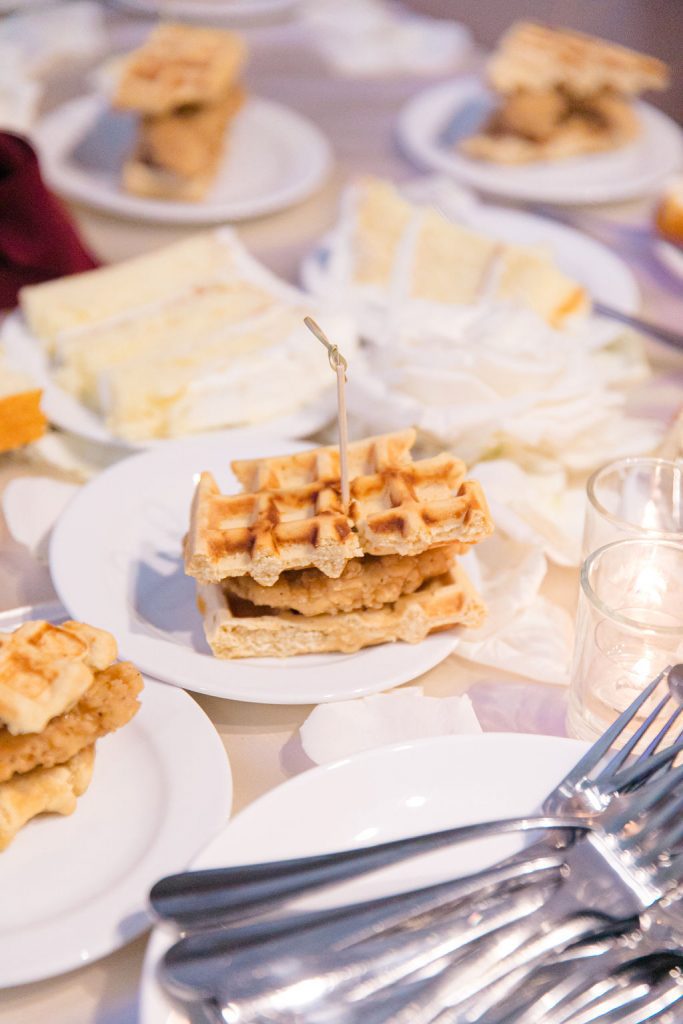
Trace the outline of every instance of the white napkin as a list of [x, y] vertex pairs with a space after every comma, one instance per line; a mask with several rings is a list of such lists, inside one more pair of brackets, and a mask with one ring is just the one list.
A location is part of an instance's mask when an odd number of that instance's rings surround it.
[[541, 682], [565, 685], [569, 683], [574, 631], [572, 619], [566, 611], [538, 594], [530, 605], [505, 619], [487, 622], [481, 630], [465, 630], [457, 648], [457, 655], [469, 661], [506, 670]]
[[26, 135], [32, 130], [43, 91], [43, 85], [39, 80], [54, 64], [64, 60], [91, 56], [104, 49], [106, 41], [103, 16], [100, 5], [90, 0], [78, 0], [67, 4], [44, 5], [35, 11], [19, 12], [0, 20], [0, 129]]
[[337, 73], [351, 77], [394, 74], [432, 75], [455, 70], [472, 47], [472, 37], [468, 30], [459, 23], [420, 16], [401, 10], [399, 5], [376, 0], [309, 0], [301, 11], [302, 22], [309, 31], [314, 45], [331, 68]]
[[454, 734], [478, 733], [482, 731], [470, 700], [467, 696], [436, 698], [425, 696], [421, 686], [414, 686], [353, 700], [317, 705], [299, 729], [303, 750], [314, 762], [321, 764], [341, 759], [362, 751], [397, 742], [425, 737]]
[[415, 425], [436, 442], [452, 449], [470, 463], [497, 453], [523, 463], [539, 457], [572, 470], [586, 471], [625, 453], [643, 454], [654, 450], [662, 434], [662, 424], [627, 416], [625, 380], [631, 383], [648, 372], [641, 352], [625, 341], [616, 326], [608, 333], [591, 318], [563, 331], [554, 330], [531, 311], [500, 304], [480, 304], [457, 307], [400, 299], [380, 311], [375, 301], [367, 317], [356, 299], [362, 332], [369, 340], [364, 363], [356, 359], [348, 390], [348, 406], [360, 428], [371, 433]]
[[501, 509], [493, 498], [490, 511], [498, 527], [493, 535], [474, 547], [460, 561], [487, 604], [488, 614], [484, 625], [478, 630], [461, 630], [456, 654], [466, 660], [519, 674], [539, 681], [556, 684], [566, 684], [569, 680], [569, 670], [573, 647], [573, 624], [570, 614], [540, 594], [547, 570], [547, 562], [541, 546], [535, 539], [529, 539], [529, 527], [522, 522], [512, 519], [503, 527]]
[[34, 468], [37, 473], [55, 475], [64, 479], [71, 483], [82, 483], [121, 459], [134, 454], [133, 450], [111, 445], [100, 444], [66, 432], [51, 430], [23, 450], [17, 456], [22, 462]]
[[77, 485], [47, 477], [36, 477], [26, 476], [12, 479], [3, 491], [2, 506], [8, 530], [14, 540], [27, 547], [38, 560], [44, 563], [48, 562], [48, 545], [51, 531], [63, 509], [71, 498], [79, 489]]
[[27, 75], [40, 76], [50, 69], [53, 64], [76, 58], [89, 58], [96, 55], [105, 48], [106, 42], [103, 12], [100, 5], [92, 0], [73, 0], [68, 3], [45, 4], [35, 11], [19, 12], [2, 20], [0, 24], [0, 43], [11, 46], [20, 59]]
[[581, 546], [586, 502], [584, 481], [579, 485], [569, 483], [567, 473], [560, 467], [535, 472], [527, 471], [509, 459], [495, 459], [479, 463], [471, 468], [470, 475], [479, 480], [489, 501], [495, 503], [495, 521], [497, 530], [503, 530], [506, 534], [540, 546], [549, 559], [561, 566], [578, 566], [581, 561]]
[[33, 125], [42, 92], [41, 86], [27, 74], [22, 54], [14, 44], [4, 41], [0, 35], [0, 130], [26, 135]]

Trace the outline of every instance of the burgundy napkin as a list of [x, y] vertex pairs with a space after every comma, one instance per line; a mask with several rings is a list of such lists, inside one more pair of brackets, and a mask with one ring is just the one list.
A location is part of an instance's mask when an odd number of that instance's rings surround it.
[[65, 211], [43, 182], [35, 152], [23, 137], [0, 131], [0, 310], [16, 305], [18, 289], [22, 286], [90, 269], [99, 265], [93, 255], [85, 248]]

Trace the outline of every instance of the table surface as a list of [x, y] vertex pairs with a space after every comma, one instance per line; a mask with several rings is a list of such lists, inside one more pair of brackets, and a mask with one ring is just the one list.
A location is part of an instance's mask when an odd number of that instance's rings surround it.
[[[396, 114], [409, 97], [435, 79], [391, 78], [358, 80], [335, 78], [311, 51], [295, 25], [285, 24], [249, 30], [252, 54], [246, 83], [253, 92], [285, 102], [317, 123], [333, 142], [336, 161], [331, 177], [315, 196], [291, 209], [238, 226], [246, 246], [282, 277], [295, 280], [302, 255], [335, 222], [339, 190], [353, 174], [364, 170], [401, 181], [415, 176], [416, 171], [399, 153], [392, 138]], [[0, 992], [0, 1024], [22, 1020], [59, 1024], [131, 1024], [136, 1020], [137, 985], [146, 940], [144, 936], [102, 961], [56, 979]], [[255, 705], [197, 696], [219, 732], [230, 759], [234, 780], [234, 811], [311, 764], [296, 742], [291, 742], [311, 707]], [[419, 680], [428, 695], [446, 696], [469, 691], [484, 729], [564, 734], [565, 690], [466, 663], [454, 655]], [[650, 236], [651, 200], [626, 204], [561, 210], [562, 218], [610, 245], [628, 262], [637, 277], [643, 296], [643, 315], [666, 326], [679, 328], [683, 318], [682, 286], [654, 259]], [[71, 209], [85, 238], [104, 261], [115, 261], [169, 242], [186, 234], [189, 229], [134, 223], [75, 206]], [[0, 514], [0, 610], [54, 598], [48, 570], [33, 560], [24, 548], [12, 541]], [[573, 612], [577, 585], [576, 572], [554, 568], [549, 574], [543, 591]], [[143, 20], [109, 14], [113, 50], [136, 44], [149, 27]], [[650, 354], [657, 369], [679, 385], [683, 384], [683, 359], [675, 353], [652, 344]], [[49, 99], [52, 104], [82, 89], [82, 74], [57, 77]], [[0, 456], [0, 490], [17, 474], [31, 472], [16, 458]], [[474, 54], [465, 71], [478, 67], [482, 58]]]

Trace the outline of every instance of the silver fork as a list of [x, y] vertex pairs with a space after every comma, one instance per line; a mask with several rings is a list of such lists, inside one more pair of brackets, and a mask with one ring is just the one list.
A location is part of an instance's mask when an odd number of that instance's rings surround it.
[[[468, 916], [477, 904], [458, 905], [459, 919], [437, 922], [427, 915], [425, 921], [426, 935], [418, 935], [413, 922], [409, 936], [395, 934], [383, 952], [383, 961], [374, 963], [368, 976], [366, 957], [371, 951], [366, 947], [341, 954], [344, 947], [361, 942], [368, 930], [367, 909], [371, 909], [374, 935], [408, 921], [408, 906], [400, 900], [437, 896], [431, 908], [443, 903], [445, 889], [436, 886], [434, 892], [427, 890], [399, 897], [399, 903], [383, 909], [376, 904], [343, 909], [341, 916], [366, 913], [365, 917], [341, 930], [333, 916], [321, 925], [324, 916], [319, 914], [309, 935], [297, 925], [308, 923], [297, 918], [286, 921], [262, 922], [257, 932], [244, 944], [244, 929], [224, 928], [214, 934], [190, 935], [168, 952], [162, 971], [166, 983], [180, 998], [225, 997], [224, 979], [233, 994], [242, 993], [242, 1019], [249, 1019], [247, 1005], [256, 1006], [269, 998], [268, 992], [294, 984], [316, 975], [315, 954], [323, 946], [329, 952], [336, 949], [337, 969], [332, 966], [327, 979], [328, 989], [364, 985], [367, 992], [410, 974], [416, 967], [425, 965], [425, 949], [433, 961], [462, 949], [474, 937], [467, 935]], [[662, 679], [658, 677], [598, 742], [548, 799], [555, 799], [558, 791], [563, 799], [578, 803], [568, 786], [573, 784], [579, 797], [587, 799], [594, 818], [599, 815], [594, 805], [608, 802], [617, 789], [632, 789], [668, 766], [682, 745], [676, 744], [661, 753], [655, 752], [682, 710], [677, 707], [657, 735], [633, 765], [623, 768], [624, 761], [666, 706], [670, 695], [663, 698], [620, 753], [614, 755], [604, 769], [599, 768], [615, 737], [619, 736]], [[534, 910], [538, 894], [528, 891], [519, 896], [509, 919], [515, 921]], [[483, 936], [502, 924], [488, 915], [478, 933]], [[576, 922], [565, 924], [566, 944], [577, 934]], [[259, 993], [248, 988], [255, 969], [260, 976]], [[425, 902], [411, 905], [413, 916], [431, 909]], [[680, 667], [671, 682], [673, 689], [681, 673]], [[297, 975], [292, 974], [292, 960], [295, 954]], [[239, 947], [257, 944], [249, 951]], [[541, 847], [548, 854], [548, 846]]]
[[[663, 777], [651, 781], [638, 792], [616, 798], [602, 816], [600, 831], [590, 833], [567, 852], [564, 881], [540, 910], [499, 931], [477, 947], [469, 962], [447, 965], [415, 1003], [390, 1019], [397, 1024], [424, 1024], [503, 1019], [490, 1016], [495, 1005], [501, 1005], [500, 981], [508, 977], [517, 987], [551, 956], [573, 943], [606, 931], [621, 934], [638, 926], [645, 911], [668, 896], [683, 880], [683, 855], [670, 856], [681, 838], [680, 809], [683, 804], [683, 767], [678, 767]], [[672, 938], [669, 925], [660, 925], [659, 942]], [[677, 918], [669, 907], [669, 924]]]
[[[150, 892], [151, 907], [159, 918], [174, 921], [180, 928], [194, 928], [273, 910], [306, 892], [322, 889], [466, 838], [462, 830], [454, 829], [394, 841], [367, 848], [266, 863], [180, 873], [161, 879]], [[659, 765], [653, 758], [683, 710], [683, 665], [677, 665], [660, 673], [606, 731], [543, 802], [541, 813], [545, 816], [583, 818], [588, 825], [592, 818], [609, 803], [617, 785], [630, 788], [639, 785], [657, 769], [666, 767], [683, 748], [683, 734], [663, 754]], [[668, 707], [670, 712], [666, 721], [632, 765], [630, 777], [620, 775], [620, 771], [637, 746]], [[652, 710], [619, 751], [615, 746], [665, 679], [665, 691]]]
[[657, 1012], [669, 1011], [676, 1004], [683, 1010], [683, 951], [653, 950], [647, 953], [637, 947], [619, 951], [619, 961], [608, 955], [572, 971], [558, 983], [547, 987], [543, 993], [525, 1006], [507, 1012], [502, 1008], [482, 1019], [481, 1024], [534, 1024], [541, 1020], [546, 1024], [577, 1024], [596, 1020], [604, 1021], [619, 1013], [617, 1021], [623, 1021], [627, 1012], [632, 1020], [651, 1020]]

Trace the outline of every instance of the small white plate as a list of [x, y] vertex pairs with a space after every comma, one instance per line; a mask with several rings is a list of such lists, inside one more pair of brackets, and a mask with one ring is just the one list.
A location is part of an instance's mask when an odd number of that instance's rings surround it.
[[[588, 747], [574, 740], [534, 735], [492, 733], [474, 736], [447, 736], [388, 746], [306, 772], [266, 794], [239, 814], [193, 864], [204, 868], [299, 856], [376, 844], [406, 835], [533, 812]], [[345, 899], [367, 899], [393, 891], [421, 886], [480, 868], [512, 852], [520, 842], [507, 836], [451, 849], [397, 866], [347, 886], [344, 891]], [[174, 935], [170, 927], [158, 927], [153, 933], [144, 963], [138, 1024], [187, 1024], [186, 1016], [170, 1004], [156, 978], [156, 967]], [[306, 906], [322, 906], [322, 898], [310, 897]]]
[[[2, 913], [0, 921], [0, 988], [38, 981], [90, 963], [124, 945], [150, 926], [146, 900], [151, 886], [160, 875], [182, 869], [224, 825], [231, 811], [232, 779], [227, 756], [215, 728], [196, 702], [184, 692], [145, 678], [140, 710], [127, 726], [97, 742], [93, 780], [71, 816], [44, 815], [28, 823], [0, 856], [2, 883]], [[1, 629], [10, 630], [31, 618], [64, 618], [58, 607], [26, 608], [2, 615]]]
[[[467, 207], [466, 216], [453, 218], [468, 227], [509, 243], [520, 245], [544, 245], [550, 250], [556, 263], [562, 271], [585, 287], [593, 300], [612, 307], [626, 314], [636, 314], [640, 307], [640, 295], [637, 282], [628, 265], [607, 247], [575, 229], [537, 215], [473, 200]], [[314, 295], [323, 293], [329, 244], [324, 241], [307, 256], [302, 264], [301, 277], [303, 287]]]
[[268, 17], [278, 16], [289, 13], [296, 7], [298, 0], [114, 0], [116, 5], [137, 13], [172, 18], [223, 23], [245, 22], [254, 19], [262, 20]]
[[397, 127], [399, 141], [409, 156], [423, 168], [445, 172], [482, 192], [518, 200], [564, 204], [614, 202], [635, 198], [652, 192], [683, 163], [683, 136], [676, 122], [646, 103], [636, 103], [643, 130], [637, 140], [615, 151], [552, 161], [545, 161], [513, 166], [473, 159], [455, 150], [457, 140], [475, 132], [494, 102], [492, 95], [479, 80], [468, 78], [440, 84], [421, 92], [410, 101], [400, 114]]
[[288, 658], [219, 660], [212, 655], [204, 637], [202, 621], [195, 602], [195, 581], [184, 574], [181, 542], [188, 528], [190, 506], [196, 479], [203, 469], [213, 472], [222, 491], [237, 492], [240, 488], [229, 468], [230, 460], [282, 454], [305, 449], [306, 445], [263, 437], [229, 438], [207, 435], [171, 443], [115, 464], [85, 486], [68, 505], [53, 531], [50, 549], [50, 571], [59, 596], [72, 615], [110, 630], [117, 638], [124, 656], [155, 677], [197, 692], [254, 703], [315, 704], [380, 692], [420, 676], [448, 656], [457, 646], [459, 629], [431, 635], [419, 644], [389, 643], [365, 649], [355, 654], [314, 654]]
[[49, 185], [68, 198], [127, 218], [168, 223], [220, 223], [246, 219], [283, 209], [307, 197], [323, 183], [332, 165], [331, 146], [318, 128], [301, 115], [280, 104], [250, 96], [230, 126], [229, 144], [212, 188], [202, 201], [194, 203], [140, 197], [125, 193], [120, 182], [123, 162], [134, 146], [135, 116], [111, 110], [105, 96], [94, 94], [68, 101], [43, 118], [34, 129], [34, 140], [40, 152], [42, 171]]
[[[49, 361], [39, 340], [31, 333], [19, 311], [7, 316], [0, 330], [0, 341], [13, 367], [29, 374], [43, 390], [41, 409], [52, 424], [87, 440], [125, 451], [136, 451], [168, 444], [167, 439], [151, 439], [135, 442], [123, 439], [110, 432], [99, 414], [86, 406], [55, 382], [50, 369]], [[313, 402], [291, 414], [234, 429], [235, 434], [274, 435], [282, 437], [303, 438], [315, 433], [332, 420], [336, 412], [335, 388], [332, 387]], [[223, 436], [234, 431], [220, 431]]]

